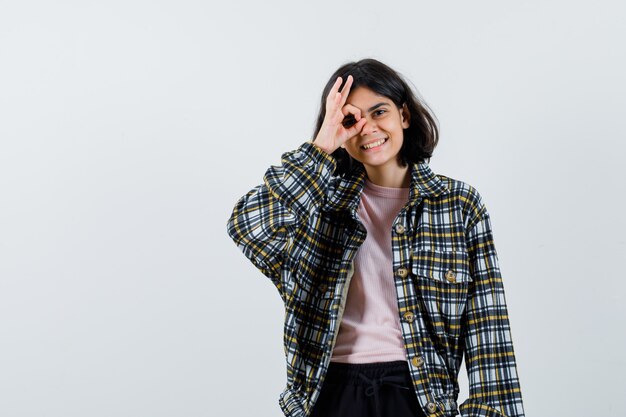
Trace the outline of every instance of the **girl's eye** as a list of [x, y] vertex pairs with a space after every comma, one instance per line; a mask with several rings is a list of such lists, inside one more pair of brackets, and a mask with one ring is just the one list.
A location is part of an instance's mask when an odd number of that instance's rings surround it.
[[386, 112], [386, 110], [377, 110], [374, 112], [377, 116], [380, 111], [380, 115], [381, 114], [385, 112]]

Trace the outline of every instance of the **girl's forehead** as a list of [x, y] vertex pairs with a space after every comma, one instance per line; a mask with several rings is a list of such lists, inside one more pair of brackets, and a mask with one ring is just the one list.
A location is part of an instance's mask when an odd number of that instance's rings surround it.
[[391, 104], [392, 100], [385, 96], [379, 94], [366, 87], [361, 86], [353, 90], [351, 90], [346, 101], [352, 104], [359, 103], [364, 103], [366, 104], [370, 102], [387, 102]]

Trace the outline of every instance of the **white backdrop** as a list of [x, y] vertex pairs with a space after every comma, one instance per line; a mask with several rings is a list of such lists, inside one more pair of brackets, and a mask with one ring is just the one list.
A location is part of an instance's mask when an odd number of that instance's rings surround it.
[[[624, 275], [619, 262], [626, 254], [624, 210], [626, 75], [624, 4], [619, 1], [436, 2], [241, 2], [115, 0], [111, 1], [2, 1], [0, 5], [0, 409], [2, 417], [282, 416], [277, 399], [286, 381], [282, 335], [283, 306], [275, 288], [239, 251], [226, 233], [226, 222], [237, 199], [260, 182], [269, 165], [279, 163], [281, 154], [310, 139], [324, 84], [335, 69], [346, 62], [373, 56], [409, 78], [439, 119], [441, 138], [430, 164], [434, 171], [472, 184], [482, 194], [490, 212], [503, 276], [525, 408], [528, 416], [624, 416], [626, 358]], [[467, 379], [463, 367], [459, 403], [467, 397]]]

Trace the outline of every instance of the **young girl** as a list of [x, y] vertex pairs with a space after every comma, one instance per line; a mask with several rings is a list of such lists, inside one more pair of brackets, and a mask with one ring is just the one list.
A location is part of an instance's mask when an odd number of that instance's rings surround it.
[[[489, 215], [477, 188], [459, 180], [432, 172], [428, 164], [439, 136], [433, 117], [398, 73], [375, 59], [366, 59], [341, 66], [332, 76], [324, 90], [313, 141], [303, 142], [297, 149], [282, 154], [281, 165], [268, 168], [261, 183], [239, 199], [227, 223], [228, 234], [247, 257], [275, 285], [285, 305], [284, 344], [288, 383], [279, 397], [280, 408], [287, 417], [444, 416], [494, 416], [523, 417], [524, 412], [504, 292]], [[464, 356], [469, 380], [469, 398], [457, 407], [459, 389], [457, 377]]]

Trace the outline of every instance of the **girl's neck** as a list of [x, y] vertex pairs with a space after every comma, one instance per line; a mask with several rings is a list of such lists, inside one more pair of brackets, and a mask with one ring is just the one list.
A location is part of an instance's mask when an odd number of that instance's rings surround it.
[[405, 167], [398, 167], [397, 169], [389, 170], [382, 170], [374, 169], [370, 167], [366, 167], [367, 177], [370, 182], [383, 187], [396, 188], [409, 188], [411, 179], [409, 166]]

